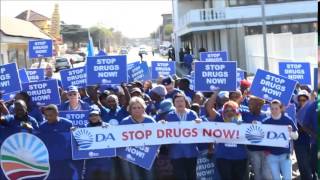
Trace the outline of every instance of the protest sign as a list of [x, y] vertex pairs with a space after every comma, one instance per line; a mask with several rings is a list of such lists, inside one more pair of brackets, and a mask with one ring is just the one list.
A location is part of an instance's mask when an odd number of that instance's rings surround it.
[[85, 67], [80, 67], [76, 68], [68, 69], [60, 71], [60, 74], [62, 85], [63, 88], [66, 89], [70, 86], [76, 86], [79, 88], [86, 87], [86, 80], [87, 76]]
[[200, 61], [208, 61], [206, 62], [210, 61], [212, 62], [221, 61], [228, 61], [228, 55], [226, 51], [217, 51], [215, 52], [200, 52]]
[[53, 79], [51, 80], [44, 81], [25, 83], [23, 85], [23, 90], [28, 93], [32, 100], [34, 102], [39, 106], [45, 106], [43, 105], [53, 104], [60, 105], [61, 101], [60, 96], [58, 89], [58, 85], [57, 80]]
[[141, 146], [137, 147], [129, 147], [121, 148], [117, 149], [117, 156], [141, 167], [145, 169], [150, 170], [158, 153], [160, 146]]
[[125, 56], [98, 56], [96, 57], [87, 57], [87, 63], [86, 67], [87, 77], [87, 86], [91, 85], [102, 84], [120, 84], [123, 82], [127, 82], [127, 57]]
[[78, 138], [87, 137], [87, 132], [83, 130], [80, 130], [76, 133], [75, 133], [73, 137], [71, 137], [72, 158], [73, 160], [88, 159], [98, 158], [109, 157], [115, 157], [116, 155], [116, 149], [114, 148], [93, 149], [86, 149], [84, 148], [86, 144], [86, 143], [90, 142], [91, 139], [96, 137], [94, 137], [88, 136], [88, 139], [80, 141], [76, 141], [75, 138]]
[[251, 94], [255, 96], [259, 97], [268, 101], [273, 101], [271, 100], [277, 99], [281, 101], [284, 105], [287, 105], [290, 101], [292, 95], [297, 83], [296, 81], [288, 79], [288, 78], [278, 75], [259, 69], [258, 69], [253, 80], [250, 90]]
[[152, 61], [151, 64], [151, 69], [152, 79], [158, 79], [160, 75], [165, 77], [171, 75], [176, 74], [176, 69], [175, 62], [171, 61], [168, 62], [164, 61]]
[[136, 61], [132, 63], [128, 63], [127, 65], [127, 69], [128, 71], [137, 65], [140, 64], [140, 61]]
[[245, 79], [245, 72], [243, 70], [239, 69], [237, 69], [237, 88], [240, 88], [240, 84], [241, 80]]
[[16, 63], [12, 63], [8, 64], [2, 65], [0, 67], [0, 93], [3, 95], [8, 94], [8, 96], [11, 96], [11, 94], [15, 94], [15, 92], [17, 92], [21, 91], [21, 84], [20, 80]]
[[134, 64], [134, 66], [130, 69], [128, 71], [128, 78], [129, 82], [137, 81], [141, 81], [150, 80], [150, 74], [149, 69], [147, 63], [148, 62], [142, 62], [138, 64]]
[[44, 69], [29, 69], [26, 71], [30, 82], [39, 81], [45, 80], [44, 79], [45, 74]]
[[88, 119], [89, 111], [83, 110], [85, 111], [59, 111], [59, 116], [62, 117], [63, 117], [71, 121], [73, 126], [76, 127], [86, 127], [84, 126], [88, 123]]
[[314, 75], [314, 90], [317, 91], [318, 89], [318, 77], [319, 79], [318, 74], [318, 68], [314, 68], [314, 73], [313, 71]]
[[43, 57], [41, 58], [48, 57], [52, 57], [52, 50], [53, 52], [52, 44], [52, 40], [47, 39], [49, 40], [43, 39], [45, 40], [41, 40], [29, 41], [28, 47], [29, 57], [30, 59], [34, 58], [38, 58]]
[[300, 85], [301, 84], [306, 85], [311, 85], [311, 78], [310, 67], [310, 63], [302, 62], [279, 62], [279, 75], [286, 77], [289, 79], [298, 81]]
[[[214, 159], [212, 158], [208, 158], [208, 152], [206, 151], [204, 152], [203, 152], [198, 156], [197, 161], [196, 171], [197, 177], [198, 180], [207, 179], [217, 179], [217, 173], [216, 171], [217, 169], [214, 163]], [[215, 155], [210, 155], [213, 156]]]
[[232, 62], [228, 61], [229, 62], [195, 62], [195, 90], [198, 91], [211, 91], [215, 90], [230, 91], [234, 91], [236, 90], [237, 80], [236, 76], [237, 70], [236, 71], [237, 66], [236, 62]]
[[28, 83], [29, 81], [28, 75], [27, 74], [26, 69], [19, 69], [19, 76], [22, 84], [23, 83]]
[[[240, 125], [227, 123], [203, 122], [198, 124], [192, 121], [188, 122], [170, 122], [163, 124], [156, 123], [115, 126], [106, 129], [101, 127], [79, 128], [72, 132], [81, 148], [89, 150], [94, 149], [117, 148], [121, 147], [140, 146], [158, 145], [167, 144], [178, 144], [182, 142], [185, 144], [194, 143], [208, 143], [217, 142], [226, 143], [245, 144], [280, 147], [288, 147], [289, 139], [287, 126], [273, 125], [269, 125], [261, 124], [263, 125], [242, 124]], [[81, 129], [83, 136], [75, 136]], [[259, 129], [258, 134], [256, 134], [255, 129]]]

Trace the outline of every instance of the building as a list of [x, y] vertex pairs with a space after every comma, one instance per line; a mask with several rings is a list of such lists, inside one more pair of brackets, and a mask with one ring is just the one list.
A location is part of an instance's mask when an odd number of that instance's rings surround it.
[[52, 39], [44, 33], [36, 26], [33, 23], [15, 18], [9, 17], [1, 17], [0, 30], [1, 47], [0, 52], [0, 64], [12, 63], [16, 62], [19, 68], [30, 67], [32, 61], [29, 60], [28, 55], [28, 43], [30, 40], [45, 39]]
[[[250, 73], [255, 73], [256, 69], [264, 67], [264, 54], [262, 28], [262, 7], [260, 0], [173, 0], [174, 40], [177, 55], [180, 48], [189, 47], [196, 58], [199, 57], [198, 50], [203, 47], [208, 51], [228, 51], [229, 55], [229, 60], [236, 60], [240, 68], [245, 69]], [[313, 0], [265, 0], [265, 20], [267, 27], [267, 39], [269, 70], [273, 72], [277, 72], [277, 63], [282, 60], [295, 61], [307, 61], [315, 65], [317, 54], [316, 50], [317, 28], [317, 1]]]
[[166, 27], [170, 29], [169, 25], [170, 26], [172, 26], [172, 14], [163, 14], [161, 15], [163, 19], [162, 25], [159, 27], [160, 33], [160, 42], [162, 42], [166, 41], [171, 42], [171, 33], [169, 34], [166, 33], [165, 30]]
[[15, 17], [18, 19], [22, 19], [20, 20], [28, 21], [32, 23], [38, 27], [44, 32], [47, 34], [50, 34], [51, 24], [51, 22], [49, 18], [32, 10], [26, 10], [24, 11]]

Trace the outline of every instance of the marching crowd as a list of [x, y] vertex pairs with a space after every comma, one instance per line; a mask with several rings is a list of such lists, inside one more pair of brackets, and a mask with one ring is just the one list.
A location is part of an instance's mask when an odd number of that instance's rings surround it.
[[[159, 154], [168, 155], [173, 168], [174, 179], [196, 179], [197, 158], [201, 151], [207, 151], [208, 158], [214, 157], [216, 179], [231, 180], [253, 179], [258, 180], [287, 180], [292, 179], [292, 155], [294, 151], [302, 180], [317, 180], [316, 168], [317, 158], [316, 138], [317, 134], [316, 92], [311, 90], [308, 86], [297, 86], [291, 102], [296, 108], [296, 118], [291, 118], [286, 113], [286, 106], [277, 100], [267, 102], [250, 94], [251, 83], [246, 80], [241, 80], [239, 89], [231, 92], [225, 91], [217, 91], [204, 93], [193, 91], [190, 87], [190, 80], [186, 78], [170, 77], [160, 77], [154, 84], [152, 81], [123, 83], [119, 86], [89, 86], [85, 88], [80, 88], [73, 86], [63, 90], [59, 81], [61, 102], [60, 106], [52, 105], [38, 107], [26, 92], [22, 91], [16, 94], [13, 100], [8, 102], [0, 101], [0, 129], [9, 130], [11, 134], [23, 131], [37, 134], [53, 132], [57, 133], [68, 132], [73, 128], [72, 122], [59, 116], [59, 111], [70, 111], [89, 110], [89, 118], [86, 127], [124, 125], [140, 123], [162, 123], [180, 121], [195, 121], [199, 123], [206, 121], [241, 124], [243, 123], [287, 125], [291, 141], [290, 146], [286, 148], [222, 143], [210, 144], [173, 144], [161, 146]], [[154, 167], [149, 171], [133, 164], [115, 157], [72, 161], [60, 160], [56, 158], [50, 161], [51, 174], [55, 174], [54, 178], [49, 176], [49, 179], [71, 179], [73, 170], [78, 173], [78, 179], [158, 179], [157, 168]], [[46, 69], [46, 79], [52, 79], [52, 68], [50, 64]], [[57, 142], [47, 142], [60, 144], [64, 143], [57, 137]], [[49, 152], [50, 156], [57, 151]], [[58, 151], [59, 147], [54, 149]], [[265, 107], [269, 108], [268, 112]]]

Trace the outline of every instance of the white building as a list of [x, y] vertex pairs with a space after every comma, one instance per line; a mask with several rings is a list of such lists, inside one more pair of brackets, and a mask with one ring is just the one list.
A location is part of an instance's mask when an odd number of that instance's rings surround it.
[[[198, 58], [198, 50], [202, 47], [209, 51], [215, 51], [226, 50], [229, 54], [229, 60], [237, 60], [239, 67], [253, 73], [259, 68], [264, 68], [264, 60], [262, 30], [262, 7], [259, 0], [173, 0], [174, 43], [177, 57], [180, 48], [189, 47], [194, 55]], [[313, 66], [316, 66], [317, 50], [317, 14], [318, 12], [316, 0], [265, 0], [265, 10], [267, 29], [267, 42], [270, 71], [277, 72], [277, 63], [282, 60], [293, 61], [306, 61], [311, 62]]]

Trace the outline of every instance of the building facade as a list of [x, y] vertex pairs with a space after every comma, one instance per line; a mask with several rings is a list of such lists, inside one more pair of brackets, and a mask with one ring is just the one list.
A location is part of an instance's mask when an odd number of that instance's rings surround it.
[[[236, 60], [239, 67], [253, 73], [259, 68], [263, 68], [264, 64], [263, 44], [262, 35], [262, 6], [260, 0], [173, 0], [174, 43], [176, 48], [176, 54], [178, 54], [179, 49], [189, 47], [196, 58], [199, 57], [199, 49], [204, 48], [208, 51], [228, 51], [229, 55], [229, 60]], [[301, 60], [309, 61], [313, 64], [316, 64], [317, 17], [317, 0], [265, 0], [265, 20], [267, 27], [267, 46], [270, 71], [276, 71], [275, 64], [281, 60], [290, 60], [288, 61]]]

